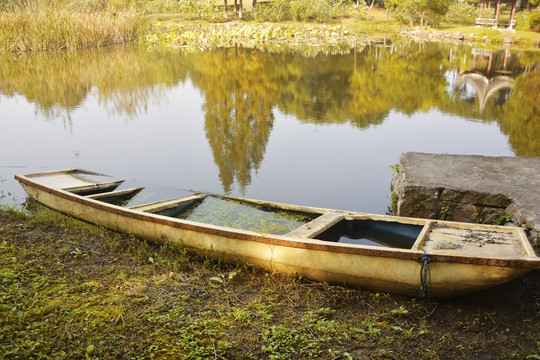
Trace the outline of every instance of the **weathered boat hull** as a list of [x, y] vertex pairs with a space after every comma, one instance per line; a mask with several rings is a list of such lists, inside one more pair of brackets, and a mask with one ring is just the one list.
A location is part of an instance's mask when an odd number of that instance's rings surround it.
[[[186, 247], [190, 250], [228, 261], [245, 262], [270, 271], [300, 275], [323, 282], [345, 284], [372, 290], [408, 295], [418, 295], [418, 288], [423, 285], [428, 287], [430, 297], [448, 297], [477, 291], [509, 281], [539, 266], [538, 259], [531, 255], [532, 249], [525, 249], [526, 257], [509, 259], [458, 256], [430, 253], [429, 282], [421, 283], [422, 263], [418, 260], [423, 254], [422, 249], [392, 249], [334, 243], [308, 238], [300, 238], [263, 234], [188, 221], [108, 204], [64, 190], [51, 188], [32, 181], [32, 177], [16, 176], [31, 198], [46, 206], [77, 218], [109, 228], [113, 230], [126, 233], [158, 243], [170, 242]], [[410, 223], [425, 224], [425, 220], [406, 219]], [[354, 214], [348, 216], [368, 216], [365, 214]], [[371, 215], [375, 219], [383, 216]], [[307, 208], [314, 211], [323, 209]], [[515, 230], [517, 235], [523, 237], [519, 232]], [[427, 226], [422, 232], [429, 231]]]

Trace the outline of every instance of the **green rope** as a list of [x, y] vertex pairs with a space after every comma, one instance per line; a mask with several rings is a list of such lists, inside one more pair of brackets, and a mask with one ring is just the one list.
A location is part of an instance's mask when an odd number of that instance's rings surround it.
[[429, 298], [431, 286], [431, 274], [429, 264], [431, 260], [425, 250], [423, 250], [424, 254], [418, 259], [420, 263], [421, 261], [420, 280], [421, 286], [418, 288], [410, 287], [409, 289], [415, 290], [419, 290], [419, 296], [424, 297], [427, 295]]

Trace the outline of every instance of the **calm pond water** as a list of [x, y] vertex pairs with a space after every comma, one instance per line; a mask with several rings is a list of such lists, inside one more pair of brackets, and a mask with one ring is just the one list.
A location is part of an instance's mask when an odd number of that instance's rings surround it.
[[0, 204], [16, 205], [25, 201], [25, 194], [13, 178], [14, 174], [76, 167], [102, 172], [160, 188], [194, 189], [288, 203], [379, 213], [385, 213], [390, 202], [391, 165], [398, 163], [401, 153], [410, 151], [511, 156], [540, 156], [540, 54], [533, 52], [481, 50], [462, 45], [419, 43], [396, 39], [392, 44], [338, 48], [309, 47], [244, 49], [232, 48], [149, 51], [145, 49], [109, 49], [91, 52], [41, 54], [21, 56], [0, 56]]

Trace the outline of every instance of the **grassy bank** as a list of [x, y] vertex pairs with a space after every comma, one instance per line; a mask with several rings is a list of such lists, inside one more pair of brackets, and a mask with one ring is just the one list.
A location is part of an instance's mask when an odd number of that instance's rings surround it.
[[245, 266], [233, 266], [192, 254], [173, 246], [155, 246], [131, 237], [110, 232], [37, 207], [30, 216], [12, 211], [0, 211], [0, 313], [0, 359], [35, 358], [119, 358], [140, 359], [163, 358], [187, 359], [204, 358], [227, 359], [303, 359], [310, 358], [333, 359], [519, 359], [539, 357], [540, 307], [538, 272], [504, 286], [477, 294], [441, 301], [415, 299], [316, 283], [300, 278], [267, 273]]
[[[264, 44], [270, 42], [288, 43], [309, 42], [313, 44], [332, 42], [355, 43], [366, 37], [383, 39], [406, 27], [390, 15], [388, 22], [386, 11], [378, 8], [368, 9], [362, 5], [357, 7], [348, 2], [339, 2], [298, 0], [293, 2], [278, 0], [252, 8], [247, 2], [243, 19], [239, 19], [230, 5], [228, 20], [224, 16], [220, 2], [212, 1], [185, 0], [180, 2], [163, 0], [144, 1], [140, 0], [115, 0], [111, 1], [97, 0], [31, 0], [25, 1], [7, 0], [0, 3], [0, 51], [12, 53], [92, 48], [141, 42], [146, 46], [216, 45], [247, 44]], [[520, 31], [516, 34], [503, 34], [516, 38], [515, 42], [529, 45], [540, 41], [540, 34], [528, 31]], [[459, 31], [465, 33], [482, 33], [486, 30], [454, 23], [442, 22], [440, 28], [446, 31]], [[490, 33], [490, 39], [499, 40], [503, 37]]]
[[417, 32], [424, 33], [423, 39], [431, 38], [431, 41], [456, 41], [453, 36], [441, 36], [436, 34], [446, 34], [459, 33], [469, 35], [471, 44], [498, 48], [505, 44], [524, 49], [536, 48], [540, 42], [540, 33], [518, 29], [515, 33], [492, 29], [478, 28], [472, 25], [465, 25], [458, 23], [442, 22], [437, 28], [409, 28], [392, 17], [387, 22], [385, 9], [372, 8], [366, 11], [355, 9], [322, 22], [306, 19], [299, 21], [289, 18], [282, 21], [260, 21], [248, 14], [247, 19], [211, 23], [196, 21], [186, 21], [173, 14], [153, 15], [147, 34], [142, 40], [144, 46], [157, 47], [202, 46], [216, 45], [221, 46], [243, 45], [248, 46], [274, 44], [287, 45], [310, 44], [351, 44], [361, 45], [372, 39], [391, 39], [396, 35], [416, 37]]
[[29, 0], [25, 6], [6, 7], [0, 10], [0, 51], [15, 52], [27, 52], [61, 50], [69, 50], [127, 44], [136, 41], [143, 30], [144, 18], [127, 0], [114, 6], [108, 5], [99, 5], [101, 3], [52, 0], [47, 1]]

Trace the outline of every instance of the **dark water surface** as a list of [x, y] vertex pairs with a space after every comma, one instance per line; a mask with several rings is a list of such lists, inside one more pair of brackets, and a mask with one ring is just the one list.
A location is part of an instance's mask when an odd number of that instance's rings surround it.
[[106, 173], [160, 189], [193, 189], [273, 201], [330, 208], [384, 213], [388, 207], [392, 171], [388, 166], [398, 163], [401, 153], [410, 151], [511, 156], [540, 156], [540, 53], [504, 50], [490, 51], [452, 44], [423, 44], [397, 39], [390, 45], [328, 50], [314, 47], [281, 49], [183, 49], [150, 52], [143, 49], [110, 49], [93, 52], [50, 53], [12, 57], [0, 54], [0, 204], [20, 204], [26, 199], [23, 191], [13, 179], [13, 174], [77, 167]]

